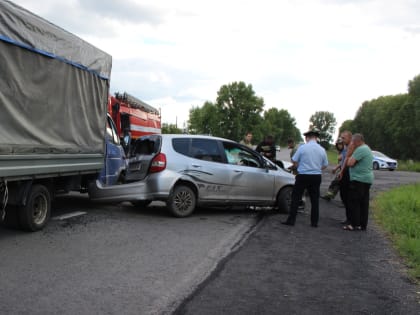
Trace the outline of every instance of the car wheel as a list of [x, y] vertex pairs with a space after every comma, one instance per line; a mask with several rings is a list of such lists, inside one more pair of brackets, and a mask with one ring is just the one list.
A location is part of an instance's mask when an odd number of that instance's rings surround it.
[[379, 164], [376, 162], [374, 162], [373, 165], [373, 169], [375, 170], [379, 170]]
[[130, 202], [134, 205], [133, 206], [140, 208], [145, 208], [153, 201], [149, 200], [134, 200], [136, 201], [132, 201]]
[[185, 185], [177, 185], [174, 189], [167, 202], [167, 206], [170, 211], [174, 216], [179, 217], [185, 217], [191, 215], [195, 209], [196, 205], [196, 196], [192, 189]]
[[396, 169], [390, 168], [389, 171], [394, 171]]
[[293, 188], [291, 187], [284, 187], [280, 192], [277, 198], [277, 204], [278, 210], [282, 213], [289, 213], [290, 206], [291, 204], [291, 199]]

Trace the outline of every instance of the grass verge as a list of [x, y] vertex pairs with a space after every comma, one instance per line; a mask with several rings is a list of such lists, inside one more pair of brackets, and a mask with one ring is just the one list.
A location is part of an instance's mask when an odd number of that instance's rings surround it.
[[398, 168], [397, 170], [403, 171], [420, 172], [420, 163], [419, 161], [407, 160], [401, 161], [403, 160], [399, 160], [398, 163]]
[[406, 261], [409, 268], [409, 275], [420, 284], [420, 184], [413, 184], [399, 187], [380, 194], [374, 199], [373, 208], [373, 213], [376, 220], [389, 234], [396, 248], [400, 254]]
[[327, 156], [329, 164], [330, 165], [334, 166], [338, 164], [338, 155], [337, 150], [334, 149], [334, 150], [331, 149], [326, 151], [327, 152]]

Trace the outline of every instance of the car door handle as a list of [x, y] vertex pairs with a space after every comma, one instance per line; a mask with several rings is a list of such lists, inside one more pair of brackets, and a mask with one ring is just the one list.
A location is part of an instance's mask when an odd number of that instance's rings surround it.
[[244, 171], [240, 170], [234, 170], [234, 172], [238, 173], [242, 173]]
[[197, 164], [192, 164], [192, 167], [197, 168], [201, 168], [201, 165]]

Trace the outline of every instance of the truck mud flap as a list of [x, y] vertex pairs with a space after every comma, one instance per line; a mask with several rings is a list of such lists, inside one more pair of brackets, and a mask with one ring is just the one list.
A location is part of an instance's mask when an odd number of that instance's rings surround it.
[[8, 200], [8, 192], [7, 181], [3, 181], [1, 182], [0, 183], [0, 196], [1, 200], [0, 209], [0, 220], [3, 221], [4, 221], [6, 213], [6, 207]]

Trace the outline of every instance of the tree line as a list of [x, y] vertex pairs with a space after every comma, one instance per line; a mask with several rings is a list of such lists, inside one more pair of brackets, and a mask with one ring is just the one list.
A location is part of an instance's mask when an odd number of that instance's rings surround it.
[[[296, 120], [291, 116], [287, 110], [274, 108], [264, 111], [264, 99], [256, 95], [251, 84], [246, 84], [243, 82], [234, 82], [222, 86], [217, 93], [217, 97], [215, 102], [207, 101], [201, 106], [193, 107], [190, 111], [188, 125], [186, 132], [193, 134], [203, 134], [227, 138], [237, 141], [241, 140], [246, 132], [252, 132], [255, 143], [261, 141], [263, 137], [269, 134], [274, 136], [276, 143], [286, 143], [288, 138], [292, 138], [298, 141], [301, 140], [300, 130], [296, 127]], [[163, 131], [177, 131], [170, 125], [165, 125]]]
[[340, 131], [347, 130], [364, 134], [366, 142], [372, 149], [380, 151], [394, 158], [406, 160], [411, 159], [420, 160], [420, 75], [418, 75], [408, 82], [408, 93], [395, 95], [383, 96], [364, 102], [358, 110], [353, 120], [348, 120], [344, 122], [339, 129]]
[[[297, 142], [302, 141], [301, 131], [296, 126], [295, 118], [285, 109], [270, 108], [264, 111], [264, 100], [256, 95], [252, 86], [241, 81], [224, 85], [219, 89], [215, 102], [206, 101], [203, 105], [194, 107], [190, 110], [187, 130], [178, 129], [175, 125], [163, 124], [162, 133], [179, 133], [186, 132], [192, 134], [203, 134], [222, 137], [238, 141], [242, 139], [247, 132], [252, 132], [253, 136], [253, 140], [255, 144], [263, 140], [266, 135], [273, 135], [277, 144], [285, 145], [288, 139], [292, 139]], [[310, 117], [310, 128], [317, 128], [320, 132], [321, 143], [327, 149], [335, 131], [336, 120], [333, 114], [329, 112], [317, 112]]]
[[[187, 130], [181, 130], [172, 125], [163, 125], [162, 133], [176, 133], [205, 134], [227, 138], [238, 141], [249, 131], [253, 133], [255, 143], [261, 141], [266, 134], [274, 135], [277, 144], [285, 144], [289, 138], [293, 139], [298, 142], [302, 140], [301, 132], [296, 126], [295, 118], [285, 109], [270, 108], [264, 111], [264, 100], [256, 95], [251, 85], [243, 82], [234, 82], [220, 87], [215, 102], [207, 101], [201, 106], [194, 107], [190, 110]], [[364, 102], [359, 108], [353, 120], [349, 119], [343, 122], [338, 131], [348, 130], [363, 134], [367, 143], [372, 149], [381, 151], [394, 158], [420, 160], [420, 74], [408, 82], [408, 93], [395, 95], [383, 96]], [[309, 128], [317, 128], [320, 132], [321, 145], [328, 149], [335, 140], [333, 136], [335, 132], [336, 120], [333, 113], [325, 111], [317, 111], [310, 117]]]

